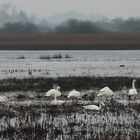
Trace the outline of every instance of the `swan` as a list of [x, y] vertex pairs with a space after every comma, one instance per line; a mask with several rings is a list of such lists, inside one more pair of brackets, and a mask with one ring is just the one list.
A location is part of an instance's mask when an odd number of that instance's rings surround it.
[[131, 96], [136, 96], [137, 95], [137, 91], [135, 87], [135, 85], [136, 79], [133, 79], [132, 84], [132, 88], [129, 90], [128, 95], [128, 96], [130, 100]]
[[114, 94], [114, 93], [109, 87], [105, 87], [100, 90], [98, 95], [96, 96], [103, 96], [107, 97], [115, 95]]
[[79, 91], [77, 91], [74, 89], [68, 94], [68, 98], [79, 98], [81, 96]]
[[5, 96], [0, 96], [0, 102], [4, 102], [8, 101], [8, 98]]
[[54, 98], [53, 102], [52, 100], [50, 104], [53, 105], [61, 105], [66, 101], [58, 100], [57, 101], [57, 97], [61, 96], [60, 88], [58, 85], [57, 89], [51, 89], [47, 92], [45, 96], [50, 97], [48, 96], [53, 96]]
[[99, 102], [99, 106], [95, 105], [86, 105], [82, 107], [87, 110], [91, 110], [98, 111], [102, 109], [103, 108], [101, 107], [106, 105], [102, 102]]
[[48, 96], [53, 96], [55, 101], [56, 99], [57, 101], [57, 97], [61, 96], [60, 87], [58, 85], [57, 89], [51, 89], [47, 92], [45, 96], [50, 97]]

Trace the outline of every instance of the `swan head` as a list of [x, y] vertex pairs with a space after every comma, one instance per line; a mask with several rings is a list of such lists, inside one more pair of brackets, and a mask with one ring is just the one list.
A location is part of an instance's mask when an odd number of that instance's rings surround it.
[[133, 79], [133, 82], [136, 82], [136, 79]]
[[49, 97], [50, 96], [53, 94], [49, 92], [47, 92], [45, 96]]

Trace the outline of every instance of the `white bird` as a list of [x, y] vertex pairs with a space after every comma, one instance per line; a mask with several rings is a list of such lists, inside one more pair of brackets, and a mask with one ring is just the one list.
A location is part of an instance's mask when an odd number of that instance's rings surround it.
[[81, 96], [79, 91], [77, 91], [74, 89], [68, 94], [68, 98], [79, 98]]
[[108, 87], [104, 87], [104, 88], [100, 90], [98, 95], [96, 96], [103, 96], [107, 97], [112, 96], [114, 95], [113, 91]]
[[135, 87], [135, 83], [136, 81], [137, 80], [133, 79], [132, 84], [132, 89], [129, 90], [128, 95], [128, 96], [130, 100], [131, 96], [136, 96], [137, 95], [137, 91]]
[[65, 101], [59, 100], [57, 100], [57, 97], [61, 96], [60, 88], [58, 85], [57, 89], [52, 89], [47, 92], [45, 96], [52, 96], [55, 98], [53, 99], [55, 100], [51, 101], [50, 105], [61, 105], [65, 103]]
[[57, 89], [52, 89], [47, 92], [45, 96], [49, 97], [47, 96], [53, 96], [55, 101], [57, 100], [57, 97], [61, 96], [60, 87], [58, 85]]
[[101, 103], [100, 101], [99, 106], [95, 105], [88, 105], [82, 106], [85, 108], [83, 109], [90, 110], [98, 111], [102, 109], [102, 106], [106, 106], [105, 105], [102, 101]]
[[8, 98], [5, 96], [0, 96], [0, 102], [4, 102], [8, 101]]

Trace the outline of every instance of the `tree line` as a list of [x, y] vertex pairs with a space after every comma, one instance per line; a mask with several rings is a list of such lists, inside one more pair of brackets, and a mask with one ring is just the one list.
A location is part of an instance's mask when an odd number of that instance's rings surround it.
[[42, 26], [40, 23], [36, 24], [33, 22], [7, 22], [3, 24], [4, 25], [0, 27], [0, 33], [38, 33], [42, 32], [53, 33], [60, 33], [79, 34], [84, 34], [86, 33], [91, 34], [107, 32], [140, 32], [140, 19], [130, 18], [126, 20], [125, 20], [121, 18], [118, 18], [113, 20], [107, 21], [98, 21], [94, 22], [90, 21], [82, 21], [74, 19], [69, 19], [59, 25], [57, 25], [53, 27], [50, 25]]

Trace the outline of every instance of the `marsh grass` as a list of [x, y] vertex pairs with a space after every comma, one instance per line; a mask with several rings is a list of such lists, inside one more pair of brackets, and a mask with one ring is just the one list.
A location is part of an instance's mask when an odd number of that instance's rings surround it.
[[38, 58], [40, 59], [48, 59], [49, 61], [50, 57], [51, 56], [47, 55], [45, 56], [43, 55]]
[[66, 104], [62, 106], [52, 106], [45, 103], [43, 104], [22, 105], [18, 104], [14, 105], [15, 104], [7, 105], [0, 105], [0, 110], [4, 110], [0, 113], [1, 115], [0, 121], [4, 120], [0, 125], [0, 139], [6, 140], [7, 139], [38, 139], [49, 140], [47, 139], [58, 140], [60, 139], [65, 140], [73, 139], [71, 140], [90, 140], [94, 139], [99, 140], [129, 140], [127, 139], [139, 140], [140, 136], [140, 129], [139, 131], [140, 124], [138, 115], [140, 112], [130, 110], [133, 108], [135, 109], [140, 104], [130, 104], [130, 106], [124, 106], [116, 103], [113, 107], [108, 103], [106, 107], [107, 109], [100, 112], [87, 111], [83, 109], [81, 105], [76, 105], [74, 106]]
[[[107, 86], [111, 87], [112, 91], [113, 89], [114, 91], [123, 89], [124, 87], [129, 88], [133, 87], [132, 86], [132, 79], [134, 78], [124, 77], [59, 77], [57, 78], [36, 78], [18, 79], [15, 78], [11, 79], [6, 79], [0, 80], [0, 91], [32, 91], [41, 92], [45, 92], [53, 87], [54, 84], [56, 84], [60, 86], [62, 91], [66, 91], [74, 89], [80, 90], [87, 89], [91, 89], [95, 88], [99, 89], [104, 87]], [[136, 88], [140, 88], [140, 78], [137, 78]]]

